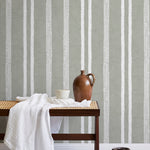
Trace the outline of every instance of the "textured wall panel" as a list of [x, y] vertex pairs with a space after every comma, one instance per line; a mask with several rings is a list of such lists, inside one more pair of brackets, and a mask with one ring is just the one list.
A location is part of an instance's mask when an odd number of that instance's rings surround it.
[[[149, 81], [149, 54], [149, 0], [74, 0], [69, 0], [69, 7], [67, 4], [68, 0], [43, 0], [27, 0], [23, 2], [23, 0], [0, 0], [0, 99], [15, 99], [16, 96], [30, 95], [33, 92], [45, 93], [47, 90], [49, 95], [55, 96], [55, 90], [69, 87], [71, 91], [70, 97], [73, 97], [73, 91], [72, 86], [74, 78], [80, 74], [80, 69], [84, 67], [86, 74], [92, 70], [96, 77], [96, 81], [93, 90], [92, 99], [98, 101], [101, 109], [100, 126], [100, 142], [113, 143], [136, 143], [149, 142], [149, 112]], [[69, 132], [78, 132], [82, 131], [89, 132], [94, 131], [94, 125], [92, 120], [88, 126], [88, 118], [82, 119], [79, 117], [69, 117]], [[5, 130], [4, 118], [0, 118], [0, 132]], [[67, 129], [63, 124], [60, 133]], [[84, 1], [84, 10], [80, 9]]]

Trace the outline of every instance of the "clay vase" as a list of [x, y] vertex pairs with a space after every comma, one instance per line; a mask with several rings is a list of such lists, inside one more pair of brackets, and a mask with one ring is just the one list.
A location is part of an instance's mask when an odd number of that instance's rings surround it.
[[[91, 73], [87, 74], [86, 76], [83, 69], [82, 71], [81, 69], [81, 74], [75, 78], [73, 84], [73, 88], [74, 96], [76, 101], [80, 102], [85, 99], [90, 100], [91, 100], [92, 93], [92, 89], [95, 82], [95, 76]], [[92, 80], [89, 78], [91, 75], [92, 79]]]

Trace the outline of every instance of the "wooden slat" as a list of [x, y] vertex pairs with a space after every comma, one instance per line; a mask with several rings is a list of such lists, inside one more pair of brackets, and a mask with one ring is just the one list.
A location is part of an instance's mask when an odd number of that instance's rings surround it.
[[96, 134], [95, 139], [95, 150], [99, 150], [99, 116], [96, 116], [95, 119], [95, 136]]
[[52, 110], [51, 108], [50, 113], [50, 115], [53, 116], [99, 116], [100, 115], [100, 111], [98, 110], [94, 110], [82, 109], [84, 110], [80, 109], [76, 110], [69, 109], [65, 110], [61, 109], [57, 110]]
[[3, 140], [4, 139], [4, 135], [6, 135], [1, 133], [0, 136], [0, 140]]
[[[53, 139], [56, 140], [95, 140], [95, 136], [96, 138], [95, 134], [52, 134]], [[3, 140], [4, 138], [4, 134], [0, 134], [0, 140]]]
[[9, 114], [9, 110], [5, 109], [0, 109], [0, 116], [8, 116]]
[[[99, 116], [100, 115], [100, 111], [98, 110], [85, 110], [87, 109], [83, 110], [72, 110], [70, 109], [64, 110], [58, 109], [60, 110], [51, 110], [49, 111], [51, 116]], [[6, 110], [0, 109], [0, 116], [8, 116], [9, 114], [9, 110]]]
[[95, 134], [52, 134], [53, 139], [56, 140], [95, 140]]

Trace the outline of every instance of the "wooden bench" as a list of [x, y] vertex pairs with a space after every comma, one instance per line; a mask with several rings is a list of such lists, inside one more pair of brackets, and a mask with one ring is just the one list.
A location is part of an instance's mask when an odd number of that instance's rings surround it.
[[[95, 133], [91, 134], [58, 134], [52, 134], [53, 139], [56, 140], [94, 140], [95, 142], [95, 150], [99, 150], [99, 122], [100, 110], [97, 102], [93, 100], [90, 107], [75, 107], [53, 108], [49, 110], [50, 115], [53, 116], [94, 116], [95, 118]], [[16, 101], [0, 101], [0, 116], [7, 116], [9, 115], [9, 111], [11, 107], [12, 107], [19, 102]], [[4, 138], [4, 134], [0, 134], [0, 140], [3, 140]]]

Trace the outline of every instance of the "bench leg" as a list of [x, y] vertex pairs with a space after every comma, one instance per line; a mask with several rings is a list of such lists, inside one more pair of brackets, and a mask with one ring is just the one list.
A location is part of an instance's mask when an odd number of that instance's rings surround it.
[[99, 116], [96, 116], [95, 119], [95, 133], [96, 137], [95, 142], [95, 150], [99, 150]]

